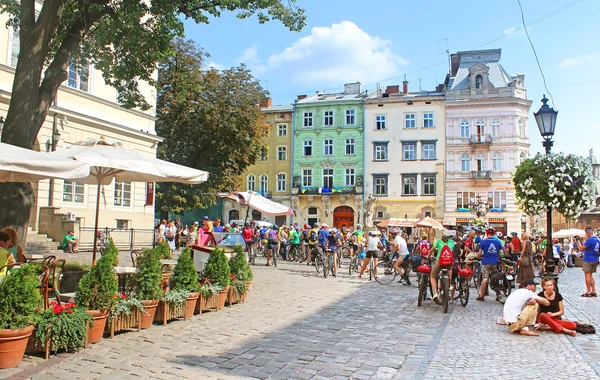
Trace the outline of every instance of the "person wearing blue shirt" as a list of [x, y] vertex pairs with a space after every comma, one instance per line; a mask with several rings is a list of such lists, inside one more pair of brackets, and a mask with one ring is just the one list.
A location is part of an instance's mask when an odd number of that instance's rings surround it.
[[322, 224], [321, 228], [318, 232], [318, 243], [324, 250], [328, 239], [329, 233], [327, 229], [327, 224]]
[[585, 229], [586, 239], [582, 245], [580, 237], [576, 237], [579, 250], [583, 251], [583, 264], [582, 268], [584, 273], [585, 278], [586, 292], [581, 295], [583, 297], [597, 297], [593, 275], [596, 271], [598, 264], [600, 244], [600, 239], [594, 235], [592, 228], [589, 227]]
[[480, 244], [480, 248], [478, 253], [478, 257], [481, 257], [481, 264], [482, 282], [479, 296], [475, 299], [479, 301], [484, 301], [485, 293], [491, 274], [497, 271], [497, 265], [500, 259], [500, 253], [504, 251], [502, 244], [494, 235], [495, 230], [491, 227], [486, 230], [486, 239], [483, 239]]
[[264, 240], [265, 239], [265, 235], [268, 230], [269, 229], [265, 226], [263, 226], [260, 230], [259, 235], [261, 240]]

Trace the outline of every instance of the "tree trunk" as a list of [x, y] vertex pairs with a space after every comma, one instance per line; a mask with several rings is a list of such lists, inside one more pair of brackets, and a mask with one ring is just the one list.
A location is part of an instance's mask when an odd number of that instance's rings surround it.
[[0, 214], [0, 228], [11, 227], [17, 231], [18, 235], [18, 242], [22, 247], [25, 252], [26, 246], [26, 237], [28, 224], [30, 215], [30, 211], [34, 204], [34, 195], [32, 187], [30, 183], [0, 183], [0, 203], [2, 211]]

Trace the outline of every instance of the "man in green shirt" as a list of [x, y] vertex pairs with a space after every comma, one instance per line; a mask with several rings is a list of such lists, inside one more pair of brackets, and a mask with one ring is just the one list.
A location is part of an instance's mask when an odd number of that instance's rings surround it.
[[294, 227], [294, 226], [291, 227], [288, 238], [291, 245], [290, 249], [290, 253], [293, 253], [295, 257], [298, 254], [300, 242], [300, 235], [301, 235], [299, 226]]
[[[442, 239], [436, 241], [432, 247], [429, 252], [429, 256], [437, 251], [436, 260], [431, 272], [430, 282], [432, 287], [433, 293], [433, 301], [438, 302], [439, 297], [438, 292], [438, 285], [437, 278], [441, 270], [441, 266], [439, 264], [439, 260], [440, 254], [444, 246], [448, 246], [452, 252], [455, 246], [455, 242], [450, 238], [456, 234], [456, 231], [450, 230], [444, 230], [443, 234]], [[452, 275], [451, 270], [449, 272], [450, 279]]]
[[73, 231], [69, 231], [67, 235], [63, 238], [62, 245], [62, 247], [65, 252], [72, 253], [78, 253], [78, 239], [74, 236], [74, 232]]

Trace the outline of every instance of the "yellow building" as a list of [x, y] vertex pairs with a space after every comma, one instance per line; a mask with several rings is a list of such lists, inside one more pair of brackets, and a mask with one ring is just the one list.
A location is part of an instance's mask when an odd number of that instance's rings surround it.
[[[252, 190], [276, 202], [291, 207], [290, 193], [291, 179], [291, 155], [292, 113], [293, 109], [292, 105], [273, 106], [271, 98], [266, 98], [261, 105], [261, 110], [265, 117], [265, 130], [264, 143], [265, 149], [255, 164], [247, 168], [242, 175], [242, 191]], [[246, 219], [246, 207], [230, 201], [224, 201], [223, 217], [226, 221]], [[262, 215], [258, 210], [249, 210], [248, 219], [259, 220], [266, 220], [279, 225], [291, 223], [291, 219], [287, 216], [275, 216]]]
[[[128, 148], [142, 154], [156, 157], [156, 144], [163, 140], [155, 133], [155, 116], [156, 94], [155, 88], [144, 82], [139, 83], [140, 90], [152, 108], [146, 111], [130, 110], [118, 106], [116, 89], [106, 85], [100, 71], [91, 66], [84, 69], [77, 69], [72, 65], [68, 71], [68, 79], [60, 88], [34, 144], [34, 149], [38, 151], [60, 150], [77, 141], [104, 136], [108, 140], [118, 140]], [[55, 240], [62, 239], [68, 230], [73, 230], [83, 244], [92, 243], [97, 189], [96, 185], [86, 185], [71, 181], [55, 180], [43, 180], [33, 184], [35, 204], [31, 212], [29, 226], [32, 230], [46, 233]], [[154, 185], [145, 183], [113, 183], [103, 186], [99, 227], [118, 228], [112, 235], [116, 242], [122, 244], [128, 243], [134, 229], [140, 246], [142, 240], [152, 243], [154, 218]], [[5, 117], [8, 110], [19, 49], [19, 33], [5, 26], [9, 16], [3, 13], [0, 18], [0, 50], [0, 116]]]

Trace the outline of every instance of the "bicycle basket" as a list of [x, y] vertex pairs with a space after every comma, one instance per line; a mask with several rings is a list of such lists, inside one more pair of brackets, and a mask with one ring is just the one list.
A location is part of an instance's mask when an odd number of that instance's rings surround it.
[[417, 269], [418, 272], [430, 274], [431, 272], [431, 267], [428, 265], [419, 265]]
[[467, 269], [459, 269], [458, 272], [459, 276], [460, 276], [466, 279], [471, 279], [473, 275], [473, 273], [471, 269], [465, 268]]

